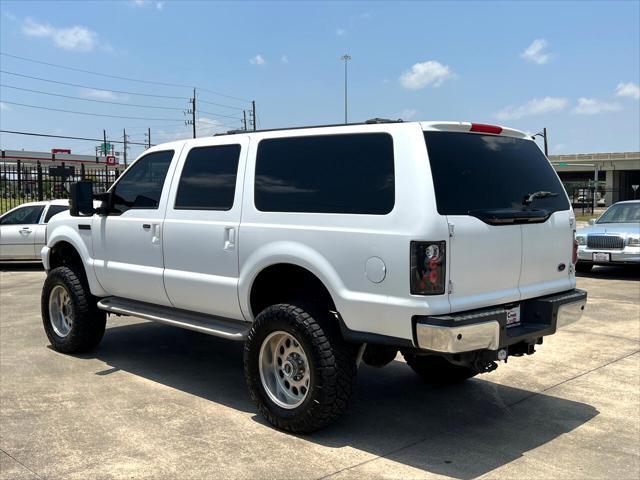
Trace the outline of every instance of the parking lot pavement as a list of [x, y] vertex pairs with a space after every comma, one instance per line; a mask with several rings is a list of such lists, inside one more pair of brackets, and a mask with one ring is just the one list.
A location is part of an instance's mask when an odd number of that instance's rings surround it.
[[50, 349], [41, 325], [39, 296], [44, 274], [39, 266], [4, 266], [0, 268], [0, 477], [5, 479], [60, 478], [399, 478], [597, 478], [636, 479], [640, 477], [640, 287], [638, 272], [600, 268], [578, 279], [578, 286], [589, 290], [589, 303], [582, 321], [545, 340], [534, 356], [509, 359], [508, 364], [463, 385], [435, 388], [424, 385], [399, 358], [383, 369], [361, 368], [358, 393], [347, 415], [337, 424], [311, 436], [293, 436], [267, 426], [249, 400], [243, 379], [241, 345], [192, 332], [126, 318], [110, 319], [104, 340], [93, 354], [65, 356]]

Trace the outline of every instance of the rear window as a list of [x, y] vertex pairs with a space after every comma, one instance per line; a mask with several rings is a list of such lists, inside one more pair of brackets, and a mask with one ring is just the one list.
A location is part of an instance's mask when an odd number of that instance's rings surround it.
[[550, 164], [534, 142], [510, 137], [454, 132], [429, 132], [424, 133], [426, 142], [434, 184], [438, 213], [445, 215], [466, 215], [473, 210], [524, 209], [523, 199], [534, 192], [545, 191], [559, 194], [557, 196], [535, 199], [527, 208], [546, 210], [550, 213], [570, 208], [562, 185]]
[[360, 214], [387, 214], [393, 209], [395, 198], [393, 140], [388, 133], [364, 133], [333, 135], [293, 137], [261, 140], [258, 147], [255, 178], [255, 207], [261, 211]]

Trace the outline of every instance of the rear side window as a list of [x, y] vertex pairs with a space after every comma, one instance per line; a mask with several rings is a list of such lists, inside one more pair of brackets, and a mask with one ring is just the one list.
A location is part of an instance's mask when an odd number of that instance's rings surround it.
[[174, 150], [151, 153], [141, 158], [128, 168], [115, 186], [114, 192], [113, 208], [116, 213], [122, 213], [130, 209], [157, 209], [158, 207], [166, 175], [174, 154]]
[[557, 193], [557, 197], [537, 198], [526, 208], [543, 209], [552, 212], [570, 209], [563, 187], [553, 169], [544, 155], [533, 141], [510, 137], [454, 132], [424, 132], [434, 184], [438, 213], [445, 215], [467, 215], [470, 211], [479, 210], [513, 209], [518, 210], [524, 209], [523, 200], [525, 196], [541, 191]]
[[260, 211], [356, 214], [370, 214], [381, 215], [389, 213], [393, 209], [395, 198], [393, 139], [388, 133], [364, 133], [282, 138], [262, 140], [258, 146], [255, 177], [255, 206]]
[[175, 205], [175, 209], [228, 210], [232, 208], [234, 199], [239, 158], [241, 149], [240, 145], [222, 145], [215, 146], [195, 148], [190, 151], [186, 159], [178, 187]]
[[48, 223], [51, 218], [52, 217], [57, 214], [68, 210], [69, 208], [68, 206], [64, 205], [50, 205], [45, 216], [44, 223]]

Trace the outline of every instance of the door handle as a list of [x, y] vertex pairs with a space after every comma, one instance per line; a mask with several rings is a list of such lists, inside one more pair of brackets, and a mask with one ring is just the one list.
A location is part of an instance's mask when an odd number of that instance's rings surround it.
[[142, 228], [146, 230], [151, 228], [151, 225], [149, 224], [144, 224], [143, 223]]
[[24, 227], [20, 229], [20, 233], [22, 234], [23, 233], [28, 234], [32, 232], [32, 230], [28, 227]]
[[229, 251], [234, 249], [235, 245], [235, 228], [233, 227], [225, 227], [224, 230], [224, 250], [225, 250]]

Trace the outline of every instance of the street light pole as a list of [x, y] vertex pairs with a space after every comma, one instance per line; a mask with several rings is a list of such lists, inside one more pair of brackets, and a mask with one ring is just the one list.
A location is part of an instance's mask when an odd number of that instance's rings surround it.
[[546, 127], [540, 132], [536, 133], [533, 137], [539, 136], [543, 138], [544, 142], [544, 152], [546, 157], [548, 158], [548, 142], [547, 131]]
[[345, 124], [349, 123], [348, 122], [348, 107], [347, 84], [347, 63], [352, 57], [348, 54], [344, 54], [340, 59], [344, 61], [344, 106]]

